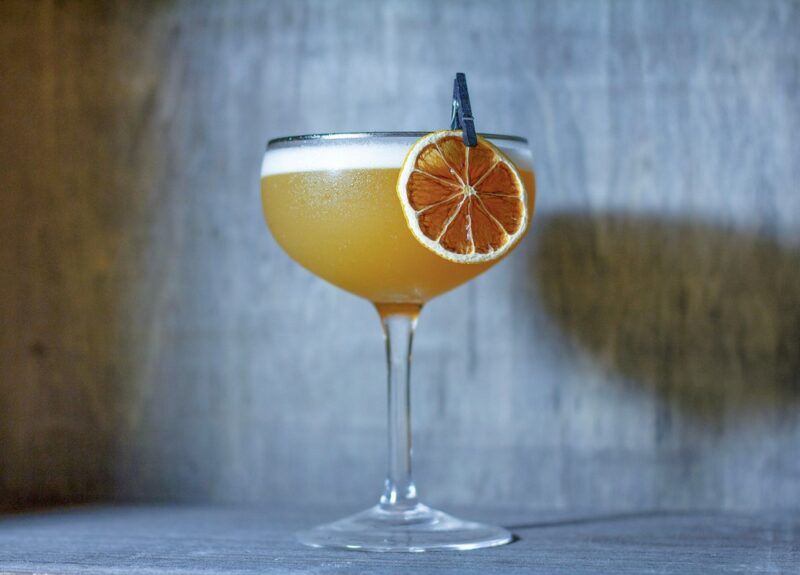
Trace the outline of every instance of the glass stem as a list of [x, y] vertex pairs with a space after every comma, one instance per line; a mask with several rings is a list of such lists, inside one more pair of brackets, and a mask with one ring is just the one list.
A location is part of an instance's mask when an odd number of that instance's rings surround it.
[[417, 495], [411, 472], [411, 458], [412, 448], [410, 410], [410, 374], [412, 339], [421, 305], [401, 305], [384, 306], [378, 305], [385, 339], [388, 371], [388, 467], [384, 493], [381, 498], [380, 507], [387, 511], [404, 511], [414, 508], [417, 504]]

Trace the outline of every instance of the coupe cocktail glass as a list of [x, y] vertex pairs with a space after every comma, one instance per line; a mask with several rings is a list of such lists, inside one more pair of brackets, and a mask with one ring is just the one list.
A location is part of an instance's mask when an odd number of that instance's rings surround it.
[[[399, 171], [409, 149], [425, 133], [407, 132], [380, 132], [309, 135], [270, 140], [262, 163], [261, 186], [264, 215], [274, 238], [292, 258], [311, 272], [337, 286], [372, 302], [380, 315], [386, 342], [388, 369], [388, 469], [384, 492], [376, 506], [344, 519], [297, 534], [300, 541], [306, 545], [377, 551], [421, 551], [437, 549], [472, 549], [500, 545], [511, 541], [511, 534], [504, 528], [464, 521], [425, 506], [418, 499], [411, 473], [411, 442], [409, 382], [412, 336], [421, 307], [430, 299], [460, 285], [487, 270], [499, 260], [470, 264], [450, 262], [419, 244], [407, 227], [396, 190]], [[515, 164], [528, 191], [528, 214], [532, 214], [535, 195], [531, 156], [524, 138], [486, 134], [485, 138], [495, 145]]]

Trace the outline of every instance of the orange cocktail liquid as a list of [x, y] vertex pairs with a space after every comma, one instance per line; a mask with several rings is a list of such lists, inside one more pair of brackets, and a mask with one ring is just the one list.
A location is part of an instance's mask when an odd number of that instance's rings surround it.
[[[435, 254], [419, 243], [408, 229], [396, 191], [399, 168], [368, 168], [321, 171], [306, 171], [275, 174], [262, 177], [261, 189], [264, 213], [271, 232], [283, 249], [295, 260], [313, 273], [346, 290], [379, 304], [422, 303], [467, 281], [485, 271], [497, 262], [467, 264], [450, 262]], [[529, 195], [529, 217], [533, 214], [534, 174], [528, 170], [520, 170]]]

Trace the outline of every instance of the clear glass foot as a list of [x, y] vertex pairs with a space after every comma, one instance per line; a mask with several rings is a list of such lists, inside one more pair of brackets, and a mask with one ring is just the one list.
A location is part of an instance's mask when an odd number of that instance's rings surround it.
[[297, 534], [298, 541], [308, 546], [370, 551], [397, 552], [419, 552], [435, 550], [469, 550], [502, 545], [512, 541], [512, 534], [504, 528], [461, 520], [421, 504], [417, 504], [405, 510], [390, 509], [377, 505], [360, 513]]

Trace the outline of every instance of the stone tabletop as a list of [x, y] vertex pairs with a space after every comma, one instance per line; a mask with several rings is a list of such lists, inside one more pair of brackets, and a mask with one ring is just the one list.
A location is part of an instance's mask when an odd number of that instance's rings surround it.
[[0, 515], [0, 573], [90, 574], [109, 573], [143, 574], [178, 573], [184, 574], [395, 573], [511, 574], [666, 573], [699, 574], [728, 573], [800, 573], [800, 512], [757, 513], [671, 512], [605, 513], [526, 512], [518, 510], [485, 510], [462, 514], [474, 519], [497, 522], [510, 528], [518, 539], [508, 546], [480, 551], [415, 554], [371, 554], [358, 552], [310, 550], [294, 542], [294, 530], [341, 516], [344, 510], [282, 510], [234, 507], [118, 506], [73, 508]]

